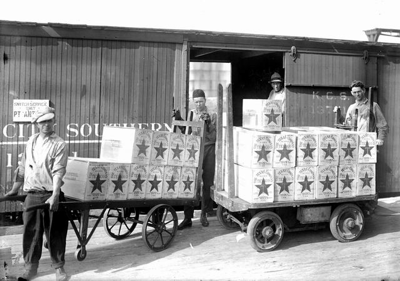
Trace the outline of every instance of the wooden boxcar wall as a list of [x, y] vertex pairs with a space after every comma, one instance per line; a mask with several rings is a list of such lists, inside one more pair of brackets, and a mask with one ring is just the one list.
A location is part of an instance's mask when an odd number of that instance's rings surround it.
[[[1, 62], [0, 71], [0, 84], [2, 113], [0, 117], [2, 130], [0, 142], [1, 147], [0, 154], [1, 167], [0, 174], [0, 195], [12, 185], [13, 172], [23, 151], [25, 142], [36, 130], [30, 123], [13, 123], [12, 111], [14, 99], [48, 99], [56, 111], [56, 133], [69, 144], [68, 152], [70, 156], [76, 155], [80, 157], [99, 157], [100, 142], [103, 125], [146, 127], [157, 130], [169, 130], [174, 93], [185, 93], [186, 64], [184, 54], [183, 45], [171, 43], [159, 43], [93, 40], [80, 40], [53, 38], [0, 36], [0, 45]], [[0, 212], [19, 210], [19, 204], [0, 204]], [[187, 101], [183, 98], [179, 102], [184, 103]]]

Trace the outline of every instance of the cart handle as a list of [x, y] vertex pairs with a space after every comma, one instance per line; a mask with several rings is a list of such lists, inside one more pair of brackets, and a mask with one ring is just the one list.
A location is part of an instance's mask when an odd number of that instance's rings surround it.
[[27, 195], [15, 195], [11, 196], [6, 196], [0, 197], [0, 202], [9, 201], [19, 201], [23, 202], [25, 200], [26, 196]]

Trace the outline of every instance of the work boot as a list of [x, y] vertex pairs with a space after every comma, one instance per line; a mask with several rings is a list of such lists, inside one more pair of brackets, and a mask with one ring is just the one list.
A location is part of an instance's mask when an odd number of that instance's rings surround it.
[[63, 267], [61, 267], [56, 269], [56, 281], [63, 281], [67, 280], [67, 275]]
[[208, 227], [209, 225], [209, 223], [207, 219], [207, 213], [202, 213], [200, 219], [200, 221], [203, 227]]
[[192, 226], [192, 222], [190, 218], [189, 219], [185, 218], [178, 226], [178, 230], [184, 230], [182, 229], [190, 227]]
[[24, 274], [16, 279], [19, 281], [28, 281], [34, 278], [37, 274], [37, 268], [33, 268], [25, 270]]

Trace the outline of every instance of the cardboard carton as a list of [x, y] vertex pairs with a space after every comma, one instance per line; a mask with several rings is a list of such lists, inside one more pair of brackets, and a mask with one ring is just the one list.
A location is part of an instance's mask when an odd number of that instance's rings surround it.
[[356, 195], [359, 196], [368, 195], [372, 195], [376, 194], [376, 171], [375, 164], [358, 164], [357, 171], [357, 190]]
[[288, 168], [296, 166], [296, 145], [297, 135], [294, 133], [288, 133], [282, 132], [282, 134], [277, 134], [275, 137], [275, 145], [273, 155], [273, 168]]
[[347, 131], [349, 132], [340, 133], [340, 146], [339, 161], [339, 165], [353, 165], [357, 164], [358, 160], [358, 134], [357, 132], [353, 132]]
[[244, 166], [236, 165], [238, 174], [237, 178], [238, 188], [238, 197], [250, 203], [257, 203], [274, 202], [274, 171], [272, 168], [252, 169]]
[[120, 127], [104, 126], [100, 154], [100, 158], [106, 160], [124, 163], [149, 164], [153, 132], [152, 130], [146, 129], [140, 129], [129, 127]]
[[299, 131], [297, 137], [297, 166], [303, 166], [301, 167], [310, 166], [317, 166], [318, 162], [318, 153], [319, 149], [318, 144], [318, 136], [317, 132], [311, 132], [313, 131], [305, 132]]
[[128, 195], [128, 190], [130, 177], [130, 170], [131, 164], [123, 163], [110, 163], [110, 174], [109, 188], [107, 189], [106, 200], [126, 200]]
[[183, 167], [181, 173], [181, 179], [179, 187], [178, 196], [178, 198], [191, 199], [193, 199], [196, 195], [197, 190], [196, 189], [197, 168], [191, 167]]
[[181, 180], [181, 172], [182, 168], [178, 166], [165, 166], [164, 170], [163, 189], [162, 194], [162, 198], [171, 198], [173, 199], [178, 198], [179, 184]]
[[362, 164], [363, 163], [367, 164], [370, 163], [372, 164], [377, 162], [377, 149], [376, 144], [377, 136], [376, 132], [359, 132], [359, 140], [358, 159], [358, 163]]
[[318, 166], [317, 169], [317, 179], [318, 177], [316, 184], [316, 199], [335, 198], [337, 198], [338, 194], [338, 185], [337, 181], [338, 177], [338, 167], [335, 165], [324, 165], [322, 166]]
[[64, 185], [62, 186], [62, 190], [67, 198], [68, 197], [83, 201], [100, 200], [105, 200], [106, 198], [107, 190], [109, 186], [110, 163], [109, 161], [96, 158], [79, 158], [69, 157], [65, 176], [63, 177]]
[[339, 153], [340, 151], [339, 134], [337, 131], [318, 131], [318, 141], [319, 145], [318, 146], [319, 150], [318, 155], [318, 165], [324, 166], [329, 165], [334, 165], [339, 166]]
[[142, 199], [146, 198], [147, 177], [148, 175], [149, 166], [147, 165], [135, 164], [131, 164], [130, 175], [130, 177], [128, 189], [128, 199]]
[[314, 167], [296, 167], [295, 174], [295, 200], [313, 200], [315, 199], [315, 195], [317, 176], [317, 168], [316, 166]]
[[184, 163], [184, 154], [185, 150], [186, 138], [184, 134], [178, 133], [171, 133], [170, 138], [170, 145], [168, 151], [168, 158], [167, 165], [180, 166], [182, 167]]
[[154, 165], [150, 165], [149, 164], [148, 173], [146, 184], [146, 199], [157, 199], [161, 198], [162, 190], [163, 186], [164, 170], [164, 166]]
[[258, 129], [263, 131], [272, 132], [274, 131], [277, 132], [282, 130], [282, 101], [277, 100], [255, 99], [243, 99], [243, 118], [242, 123], [243, 127], [247, 128]]
[[154, 131], [153, 134], [151, 150], [150, 164], [153, 165], [166, 165], [168, 160], [168, 152], [170, 148], [170, 132], [162, 131]]
[[251, 168], [261, 168], [272, 167], [272, 163], [274, 147], [275, 143], [275, 135], [273, 134], [238, 127], [234, 127], [234, 162], [240, 165]]
[[338, 182], [338, 198], [345, 198], [354, 197], [356, 196], [357, 170], [357, 165], [340, 165], [339, 167]]
[[200, 154], [201, 138], [200, 136], [192, 135], [186, 135], [186, 144], [185, 148], [184, 161], [183, 165], [187, 167], [198, 167]]
[[295, 187], [295, 168], [275, 168], [274, 173], [274, 185], [275, 189], [274, 200], [276, 202], [287, 202], [294, 201]]

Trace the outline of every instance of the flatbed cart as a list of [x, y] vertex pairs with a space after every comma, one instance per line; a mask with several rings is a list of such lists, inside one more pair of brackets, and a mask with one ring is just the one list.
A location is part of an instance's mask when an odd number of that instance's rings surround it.
[[[178, 218], [174, 207], [184, 206], [186, 205], [199, 206], [203, 152], [203, 138], [201, 138], [201, 142], [199, 154], [199, 165], [197, 172], [195, 183], [195, 197], [192, 199], [178, 199], [124, 200], [100, 201], [79, 201], [67, 197], [65, 202], [60, 202], [58, 207], [64, 210], [73, 229], [78, 239], [77, 248], [75, 252], [75, 258], [79, 261], [83, 261], [87, 255], [87, 251], [86, 247], [95, 231], [101, 220], [103, 220], [103, 228], [109, 236], [115, 239], [122, 239], [128, 237], [134, 230], [137, 224], [142, 224], [142, 238], [147, 247], [156, 252], [161, 251], [169, 247], [173, 240], [177, 231], [178, 222]], [[200, 128], [200, 133], [202, 137], [204, 133], [204, 122], [199, 122], [179, 121], [173, 120], [172, 124], [175, 129], [178, 126], [188, 128], [184, 131], [188, 132], [189, 127]], [[0, 198], [0, 202], [5, 200], [14, 201], [24, 201], [27, 195], [19, 195]], [[43, 208], [49, 208], [49, 204], [42, 204], [28, 208], [28, 211]], [[89, 233], [89, 219], [96, 219]], [[143, 221], [139, 219], [139, 215], [148, 213]], [[90, 213], [91, 210], [100, 210], [100, 213], [95, 215]]]
[[[213, 200], [218, 204], [217, 217], [220, 223], [227, 229], [240, 228], [243, 232], [247, 232], [251, 247], [260, 252], [271, 251], [277, 248], [281, 242], [285, 232], [325, 228], [328, 223], [332, 234], [339, 242], [350, 242], [359, 238], [364, 228], [364, 216], [370, 214], [376, 205], [377, 195], [358, 196], [353, 198], [341, 198], [319, 199], [307, 201], [300, 201], [265, 203], [250, 203], [237, 197], [234, 180], [233, 149], [232, 98], [231, 87], [229, 87], [227, 101], [227, 119], [224, 125], [226, 141], [222, 140], [222, 122], [221, 117], [217, 122], [216, 167], [216, 176], [212, 194]], [[218, 116], [223, 116], [222, 108], [223, 96], [223, 89], [219, 84], [218, 97]]]

